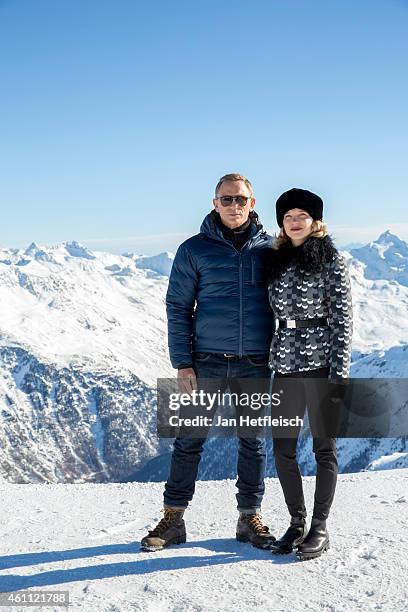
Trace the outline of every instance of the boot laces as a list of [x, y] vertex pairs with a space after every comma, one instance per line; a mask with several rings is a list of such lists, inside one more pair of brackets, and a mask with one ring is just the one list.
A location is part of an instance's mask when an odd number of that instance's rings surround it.
[[180, 511], [170, 508], [165, 508], [160, 511], [164, 513], [163, 518], [159, 522], [154, 529], [149, 531], [149, 536], [159, 536], [173, 523]]
[[258, 513], [253, 515], [249, 515], [248, 519], [247, 520], [249, 526], [258, 534], [265, 533], [269, 533], [269, 528], [262, 523], [262, 519], [261, 515]]

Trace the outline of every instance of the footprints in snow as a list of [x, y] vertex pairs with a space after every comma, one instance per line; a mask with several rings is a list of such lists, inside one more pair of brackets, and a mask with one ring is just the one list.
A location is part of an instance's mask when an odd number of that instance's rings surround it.
[[[382, 504], [388, 505], [396, 503], [408, 503], [408, 499], [404, 496], [401, 496], [395, 499], [381, 499], [380, 502]], [[369, 499], [375, 498], [379, 498], [380, 496], [376, 494], [371, 494]]]

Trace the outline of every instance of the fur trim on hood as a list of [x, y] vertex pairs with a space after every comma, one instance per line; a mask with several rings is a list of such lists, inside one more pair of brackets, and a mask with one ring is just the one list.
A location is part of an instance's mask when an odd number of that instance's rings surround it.
[[272, 281], [282, 274], [290, 264], [295, 263], [300, 268], [307, 272], [318, 272], [338, 254], [338, 250], [333, 243], [331, 237], [327, 235], [323, 238], [311, 237], [307, 239], [299, 247], [294, 247], [290, 240], [282, 245], [279, 249], [271, 249], [268, 262], [268, 276], [270, 281]]

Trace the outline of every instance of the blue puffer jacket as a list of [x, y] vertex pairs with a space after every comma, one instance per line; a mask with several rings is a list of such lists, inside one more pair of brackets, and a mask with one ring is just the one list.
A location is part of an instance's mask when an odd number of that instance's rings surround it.
[[191, 365], [193, 351], [242, 355], [265, 354], [269, 352], [271, 338], [274, 330], [274, 316], [269, 304], [266, 274], [266, 259], [273, 239], [263, 230], [255, 211], [251, 212], [251, 236], [239, 252], [232, 243], [225, 239], [215, 220], [216, 211], [212, 211], [205, 218], [198, 234], [183, 242], [178, 249], [172, 267], [166, 299], [168, 322], [168, 340], [171, 363], [174, 368]]

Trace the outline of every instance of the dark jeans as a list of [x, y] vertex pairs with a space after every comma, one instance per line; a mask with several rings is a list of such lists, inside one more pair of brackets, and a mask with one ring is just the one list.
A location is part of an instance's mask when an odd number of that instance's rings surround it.
[[[297, 516], [306, 516], [306, 511], [302, 485], [302, 480], [296, 457], [297, 442], [300, 429], [298, 429], [296, 437], [286, 438], [274, 436], [274, 452], [276, 468], [288, 509], [292, 517]], [[328, 517], [335, 491], [338, 471], [336, 443], [335, 438], [317, 438], [313, 437], [313, 450], [317, 464], [313, 517], [324, 520]], [[275, 373], [272, 389], [272, 393], [277, 392], [283, 385], [286, 396], [286, 402], [290, 407], [291, 416], [298, 415], [303, 418], [307, 406], [310, 423], [319, 409], [318, 393], [313, 391], [313, 381], [306, 382], [311, 378], [328, 378], [329, 368], [321, 368], [315, 370], [303, 372], [296, 372], [288, 374]]]
[[[165, 484], [164, 499], [164, 505], [185, 508], [192, 499], [194, 494], [199, 462], [206, 438], [195, 438], [177, 437], [174, 442], [169, 478]], [[265, 437], [239, 438], [237, 470], [238, 477], [236, 485], [238, 489], [236, 496], [238, 506], [238, 510], [255, 511], [260, 508], [264, 492], [264, 478], [266, 463], [266, 452]], [[222, 379], [222, 392], [228, 387], [234, 393], [234, 379], [241, 378], [249, 378], [270, 379], [270, 373], [267, 354], [254, 357], [244, 357], [238, 360], [228, 359], [220, 355], [196, 353], [194, 361], [194, 368], [198, 379]], [[269, 387], [265, 392], [270, 392]]]

